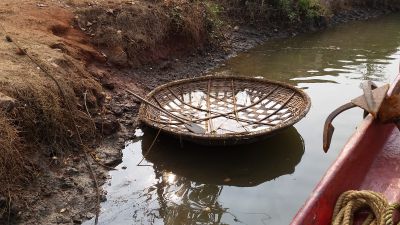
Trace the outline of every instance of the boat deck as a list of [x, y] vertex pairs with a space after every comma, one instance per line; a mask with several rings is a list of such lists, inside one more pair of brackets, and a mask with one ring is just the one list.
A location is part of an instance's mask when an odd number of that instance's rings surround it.
[[376, 156], [362, 184], [361, 185], [360, 189], [371, 190], [379, 192], [384, 194], [387, 198], [389, 202], [400, 202], [400, 133], [398, 129], [393, 129], [389, 137]]

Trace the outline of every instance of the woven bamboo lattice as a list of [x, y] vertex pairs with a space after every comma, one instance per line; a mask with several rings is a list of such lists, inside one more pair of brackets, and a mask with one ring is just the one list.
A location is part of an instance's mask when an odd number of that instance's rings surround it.
[[142, 104], [139, 114], [140, 120], [152, 127], [182, 139], [208, 145], [230, 145], [255, 141], [294, 124], [304, 117], [310, 108], [310, 98], [302, 91], [287, 84], [263, 79], [232, 76], [208, 76], [195, 78], [176, 81], [160, 86], [147, 95], [147, 100], [171, 113], [203, 127], [207, 131], [203, 134], [192, 133], [185, 127], [182, 121], [177, 121], [174, 117], [146, 104]]

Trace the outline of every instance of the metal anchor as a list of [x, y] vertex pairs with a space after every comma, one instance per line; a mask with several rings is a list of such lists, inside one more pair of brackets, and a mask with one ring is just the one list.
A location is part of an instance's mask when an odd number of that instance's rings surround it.
[[378, 87], [371, 81], [364, 81], [361, 85], [364, 94], [360, 96], [341, 106], [332, 112], [327, 118], [325, 122], [323, 134], [323, 148], [326, 153], [330, 146], [332, 137], [335, 129], [331, 122], [340, 114], [345, 111], [355, 107], [361, 107], [364, 111], [364, 117], [370, 114], [376, 119], [384, 123], [389, 123], [394, 122], [400, 130], [400, 95], [397, 93], [400, 93], [400, 82], [397, 83], [395, 88], [394, 88], [391, 96], [387, 96], [389, 88], [388, 84]]

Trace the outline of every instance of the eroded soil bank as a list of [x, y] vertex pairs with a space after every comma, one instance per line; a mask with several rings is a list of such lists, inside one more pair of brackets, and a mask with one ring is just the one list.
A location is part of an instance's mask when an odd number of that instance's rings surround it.
[[[126, 93], [125, 88], [144, 95], [155, 87], [172, 80], [203, 75], [226, 59], [272, 38], [294, 36], [301, 32], [312, 31], [343, 22], [374, 17], [396, 10], [392, 4], [381, 6], [376, 3], [362, 4], [358, 3], [331, 5], [328, 1], [321, 6], [309, 5], [305, 8], [294, 5], [284, 9], [280, 8], [265, 16], [269, 9], [255, 1], [244, 1], [245, 7], [238, 11], [241, 1], [236, 5], [229, 2], [205, 2], [167, 1], [157, 2], [116, 0], [112, 1], [84, 1], [80, 0], [46, 1], [27, 0], [20, 2], [4, 0], [0, 3], [1, 30], [0, 51], [0, 124], [2, 128], [0, 136], [0, 223], [19, 224], [78, 224], [95, 216], [97, 205], [97, 197], [92, 175], [96, 176], [99, 187], [107, 179], [107, 171], [121, 161], [121, 150], [125, 141], [133, 138], [139, 102]], [[99, 188], [100, 201], [106, 200], [106, 194]]]

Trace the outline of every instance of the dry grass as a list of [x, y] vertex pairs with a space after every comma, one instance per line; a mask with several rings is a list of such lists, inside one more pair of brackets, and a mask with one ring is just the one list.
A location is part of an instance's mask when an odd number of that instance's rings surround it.
[[155, 61], [176, 55], [188, 53], [198, 48], [202, 48], [207, 41], [208, 34], [207, 29], [206, 11], [205, 6], [201, 3], [190, 3], [186, 1], [166, 1], [157, 3], [143, 2], [139, 4], [129, 5], [100, 5], [82, 9], [76, 13], [80, 16], [77, 20], [78, 25], [93, 37], [92, 42], [104, 50], [112, 63], [124, 66], [139, 66], [146, 63]]
[[18, 130], [8, 118], [3, 111], [0, 111], [0, 144], [1, 148], [0, 161], [0, 182], [2, 185], [1, 189], [10, 189], [11, 187], [7, 185], [19, 183], [22, 181], [26, 182], [29, 177], [30, 173], [28, 164], [30, 164], [26, 157], [20, 151], [24, 145], [22, 145]]
[[[86, 78], [75, 72], [71, 68], [75, 68], [68, 61], [60, 60], [57, 62], [61, 65], [58, 71], [47, 67], [50, 72], [56, 77], [63, 93], [61, 93], [56, 83], [44, 74], [37, 76], [33, 76], [28, 79], [17, 79], [4, 81], [0, 78], [0, 89], [7, 95], [17, 100], [18, 106], [12, 116], [14, 120], [14, 125], [21, 129], [21, 135], [30, 143], [35, 143], [41, 146], [45, 146], [47, 150], [46, 154], [58, 154], [67, 149], [70, 149], [78, 145], [73, 121], [71, 120], [69, 110], [71, 109], [74, 119], [79, 124], [80, 134], [88, 140], [92, 139], [95, 133], [89, 116], [84, 112], [83, 107], [77, 107], [84, 105], [83, 100], [83, 92], [88, 91], [89, 106], [96, 107], [96, 103], [101, 97], [101, 87], [93, 80]], [[66, 72], [61, 66], [68, 69]]]
[[[53, 80], [48, 77], [24, 56], [10, 54], [11, 60], [3, 60], [4, 64], [8, 65], [9, 70], [2, 70], [6, 75], [0, 77], [0, 89], [2, 93], [16, 100], [16, 104], [10, 112], [0, 111], [0, 147], [0, 196], [8, 196], [10, 190], [18, 186], [26, 184], [31, 180], [33, 171], [40, 167], [39, 162], [32, 162], [28, 159], [33, 157], [42, 159], [47, 156], [59, 155], [77, 148], [79, 144], [75, 127], [70, 115], [72, 114], [81, 135], [86, 142], [94, 139], [95, 133], [91, 119], [84, 109], [83, 92], [87, 93], [88, 106], [92, 110], [96, 110], [98, 103], [103, 99], [101, 86], [86, 73], [77, 67], [71, 58], [56, 58], [51, 63], [40, 61], [43, 66], [56, 78], [61, 88], [62, 92]], [[24, 70], [17, 69], [23, 64]]]
[[[63, 33], [57, 34], [66, 36], [58, 36], [52, 32], [52, 28], [59, 25], [69, 28], [73, 17], [72, 12], [60, 7], [52, 1], [44, 1], [49, 7], [40, 8], [36, 6], [37, 2], [29, 0], [16, 3], [10, 0], [0, 1], [0, 10], [7, 11], [1, 15], [0, 43], [0, 90], [2, 97], [6, 96], [15, 100], [14, 106], [5, 108], [0, 98], [0, 224], [7, 223], [10, 213], [15, 211], [10, 209], [29, 211], [29, 206], [24, 201], [29, 198], [25, 191], [38, 186], [27, 186], [38, 181], [37, 176], [51, 165], [52, 156], [62, 157], [64, 153], [68, 154], [72, 151], [77, 150], [80, 144], [75, 127], [70, 115], [71, 113], [85, 144], [90, 144], [96, 132], [90, 117], [86, 113], [84, 98], [85, 93], [89, 112], [96, 113], [104, 97], [101, 86], [83, 67], [84, 62], [78, 61], [78, 57], [82, 60], [89, 58], [84, 53], [90, 54], [97, 53], [85, 40], [86, 36], [73, 29], [68, 29]], [[18, 50], [15, 44], [27, 51], [30, 56], [48, 71], [57, 81], [62, 90], [62, 93], [57, 84], [38, 68], [23, 52]], [[77, 59], [69, 58], [65, 53], [74, 55]], [[66, 50], [57, 46], [67, 46]], [[14, 207], [9, 207], [11, 202]], [[12, 38], [12, 42], [6, 35]]]
[[26, 146], [21, 142], [21, 138], [17, 129], [13, 123], [9, 118], [4, 111], [0, 111], [0, 160], [0, 197], [8, 199], [6, 200], [8, 201], [0, 203], [0, 222], [9, 217], [11, 209], [5, 204], [9, 202], [14, 195], [14, 190], [20, 186], [29, 183], [34, 173], [34, 165], [30, 161], [28, 155], [25, 154], [24, 150]]

